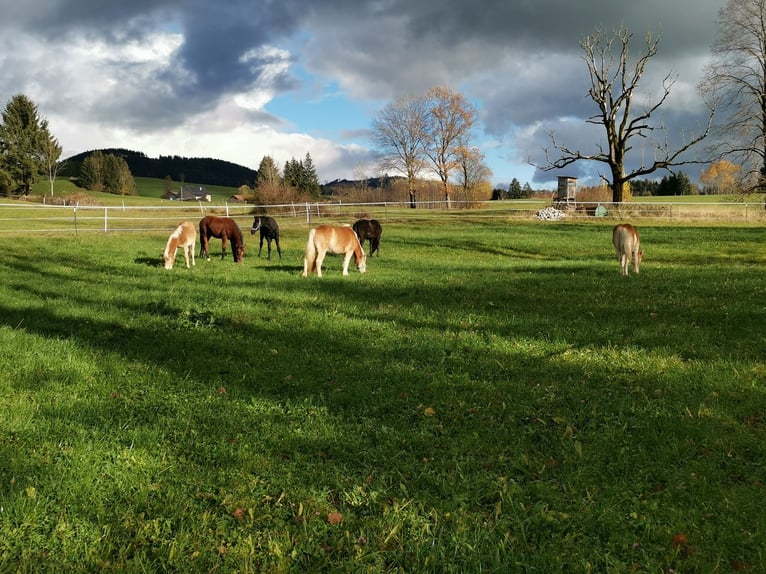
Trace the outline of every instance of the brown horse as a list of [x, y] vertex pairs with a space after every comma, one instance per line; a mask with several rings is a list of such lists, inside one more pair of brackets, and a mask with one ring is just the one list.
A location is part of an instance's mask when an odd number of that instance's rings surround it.
[[226, 252], [227, 240], [231, 240], [233, 257], [235, 262], [242, 262], [244, 255], [244, 243], [241, 231], [235, 220], [227, 217], [209, 216], [205, 216], [199, 221], [199, 226], [201, 246], [200, 257], [205, 256], [208, 260], [210, 259], [208, 242], [211, 237], [221, 238], [222, 242], [222, 259], [225, 258]]
[[335, 254], [344, 254], [343, 267], [343, 276], [348, 275], [348, 269], [351, 256], [355, 255], [355, 263], [360, 273], [364, 273], [366, 269], [366, 259], [364, 251], [356, 234], [351, 227], [344, 226], [340, 227], [322, 225], [310, 230], [305, 253], [303, 277], [307, 277], [309, 273], [316, 271], [318, 277], [322, 277], [322, 263], [328, 251]]
[[372, 257], [376, 250], [380, 256], [379, 249], [380, 240], [382, 233], [382, 228], [379, 222], [374, 219], [365, 219], [367, 218], [357, 220], [352, 227], [356, 233], [361, 244], [364, 245], [365, 241], [369, 239], [370, 245], [369, 257]]
[[175, 261], [177, 248], [181, 246], [187, 268], [190, 268], [189, 261], [191, 257], [191, 265], [195, 265], [194, 253], [197, 234], [194, 226], [191, 222], [185, 221], [177, 226], [170, 236], [167, 243], [163, 254], [164, 258], [164, 267], [169, 270], [172, 269]]

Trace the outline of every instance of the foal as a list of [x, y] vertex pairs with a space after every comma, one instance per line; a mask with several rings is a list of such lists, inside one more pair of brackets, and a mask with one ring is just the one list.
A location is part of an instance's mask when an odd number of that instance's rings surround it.
[[260, 242], [258, 255], [260, 258], [264, 240], [267, 239], [268, 257], [269, 261], [271, 257], [271, 248], [272, 240], [275, 241], [278, 254], [281, 262], [281, 250], [279, 240], [279, 227], [276, 221], [272, 218], [268, 216], [255, 216], [251, 230], [251, 236], [260, 230]]
[[164, 267], [169, 270], [172, 269], [175, 261], [177, 248], [181, 246], [187, 268], [190, 268], [189, 261], [191, 257], [191, 264], [195, 265], [194, 253], [197, 234], [195, 226], [190, 222], [184, 221], [172, 232], [168, 240], [164, 253]]

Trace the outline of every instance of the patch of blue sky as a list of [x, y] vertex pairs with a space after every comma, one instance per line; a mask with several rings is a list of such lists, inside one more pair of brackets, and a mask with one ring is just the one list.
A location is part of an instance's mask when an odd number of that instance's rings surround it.
[[359, 140], [369, 137], [360, 135], [368, 132], [373, 119], [381, 104], [367, 101], [353, 101], [341, 88], [337, 82], [312, 75], [301, 66], [296, 65], [290, 71], [301, 83], [296, 90], [284, 92], [274, 97], [265, 107], [266, 111], [279, 117], [295, 130], [317, 137], [322, 137], [345, 143], [358, 143], [363, 145], [367, 142]]
[[362, 133], [370, 128], [372, 117], [367, 106], [350, 100], [336, 85], [330, 84], [318, 86], [312, 84], [298, 92], [286, 92], [272, 99], [266, 106], [266, 110], [284, 120], [296, 130], [317, 137], [322, 137], [338, 141], [352, 134]]

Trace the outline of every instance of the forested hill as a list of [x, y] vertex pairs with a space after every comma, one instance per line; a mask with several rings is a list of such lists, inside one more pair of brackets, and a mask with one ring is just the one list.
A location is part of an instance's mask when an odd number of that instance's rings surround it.
[[66, 160], [65, 168], [61, 171], [61, 175], [76, 177], [79, 173], [80, 167], [84, 159], [95, 151], [100, 151], [104, 154], [111, 154], [124, 158], [134, 177], [146, 177], [162, 179], [169, 176], [175, 181], [184, 181], [198, 184], [217, 185], [229, 187], [238, 187], [245, 184], [253, 187], [258, 171], [223, 160], [208, 158], [189, 158], [177, 156], [161, 156], [157, 158], [150, 158], [143, 153], [124, 149], [103, 149], [87, 151], [71, 157]]

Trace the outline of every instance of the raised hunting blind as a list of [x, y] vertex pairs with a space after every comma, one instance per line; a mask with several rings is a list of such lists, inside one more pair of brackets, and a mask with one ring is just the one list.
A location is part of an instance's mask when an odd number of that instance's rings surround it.
[[577, 178], [566, 176], [558, 176], [558, 182], [557, 191], [553, 201], [555, 207], [561, 207], [574, 206], [576, 202], [577, 186]]

